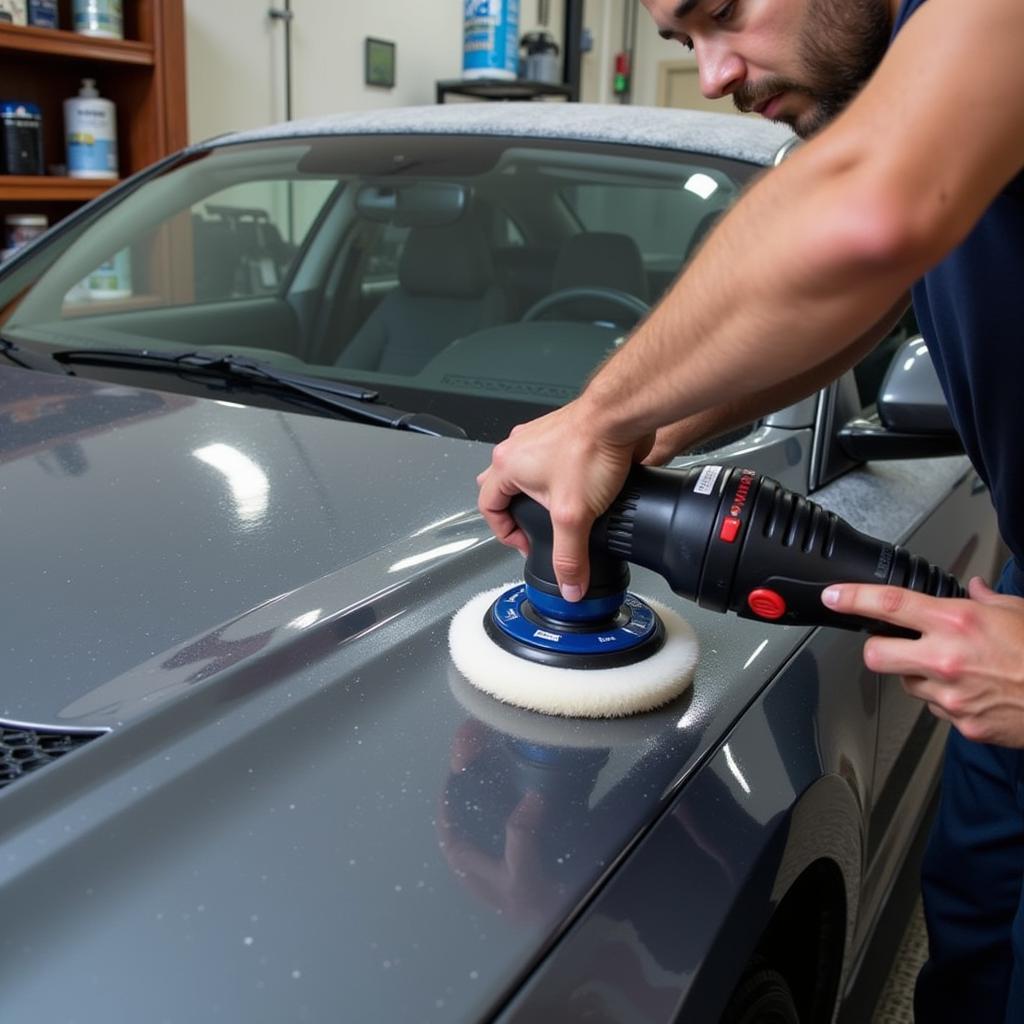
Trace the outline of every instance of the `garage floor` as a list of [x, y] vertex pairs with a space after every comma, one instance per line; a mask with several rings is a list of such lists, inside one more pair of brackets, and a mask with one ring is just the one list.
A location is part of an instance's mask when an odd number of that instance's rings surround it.
[[913, 992], [917, 973], [927, 957], [927, 940], [921, 903], [918, 899], [912, 914], [884, 990], [880, 998], [872, 1024], [913, 1024]]

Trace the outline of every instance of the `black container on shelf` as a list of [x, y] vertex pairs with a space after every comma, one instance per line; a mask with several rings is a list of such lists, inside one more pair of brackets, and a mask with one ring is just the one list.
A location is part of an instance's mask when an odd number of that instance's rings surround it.
[[15, 175], [43, 175], [45, 171], [42, 136], [42, 115], [39, 107], [34, 104], [0, 100], [0, 173]]
[[28, 0], [28, 24], [34, 26], [55, 29], [59, 28], [59, 12], [57, 0]]

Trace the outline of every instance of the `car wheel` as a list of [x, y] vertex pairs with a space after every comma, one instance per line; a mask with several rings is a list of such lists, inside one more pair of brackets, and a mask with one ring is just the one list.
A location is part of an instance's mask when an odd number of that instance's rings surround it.
[[749, 967], [741, 980], [720, 1020], [720, 1024], [800, 1024], [800, 1018], [787, 980], [780, 972], [762, 963], [755, 963]]

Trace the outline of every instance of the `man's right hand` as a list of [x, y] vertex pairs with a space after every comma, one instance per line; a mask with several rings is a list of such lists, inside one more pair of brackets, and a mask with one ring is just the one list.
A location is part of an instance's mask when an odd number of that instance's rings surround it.
[[571, 601], [581, 600], [589, 584], [588, 546], [592, 522], [605, 511], [621, 490], [631, 466], [650, 452], [653, 436], [625, 444], [600, 436], [584, 400], [578, 399], [552, 413], [514, 428], [509, 437], [494, 449], [491, 466], [476, 478], [480, 491], [478, 506], [497, 538], [527, 555], [529, 543], [507, 509], [511, 500], [518, 492], [527, 494], [550, 511], [553, 530], [553, 566], [563, 597]]
[[664, 466], [678, 455], [685, 453], [700, 438], [694, 427], [695, 417], [659, 428], [656, 434], [652, 447], [643, 460], [644, 465], [655, 466]]

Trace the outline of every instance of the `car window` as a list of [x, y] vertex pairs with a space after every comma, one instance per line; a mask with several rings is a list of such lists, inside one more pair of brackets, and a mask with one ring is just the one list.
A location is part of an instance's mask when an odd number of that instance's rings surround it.
[[26, 259], [0, 291], [0, 310], [10, 310], [3, 332], [22, 344], [66, 348], [142, 347], [179, 352], [211, 346], [316, 375], [365, 384], [399, 408], [429, 412], [460, 424], [480, 440], [500, 439], [516, 424], [575, 398], [596, 367], [624, 341], [758, 168], [712, 156], [639, 147], [526, 139], [419, 135], [314, 138], [232, 145], [194, 153], [111, 202]]
[[[660, 271], [673, 277], [685, 260], [692, 254], [733, 198], [714, 177], [701, 171], [695, 171], [681, 183], [666, 185], [625, 180], [620, 183], [573, 185], [562, 190], [562, 197], [585, 231], [618, 233], [629, 237], [636, 243], [649, 274]], [[661, 293], [668, 281], [661, 277], [657, 280], [657, 294]]]
[[277, 293], [290, 273], [305, 238], [337, 184], [332, 181], [253, 181], [220, 189], [138, 234], [131, 244], [106, 257], [66, 292], [62, 313], [66, 317], [108, 314], [118, 309], [155, 308], [252, 298]]

